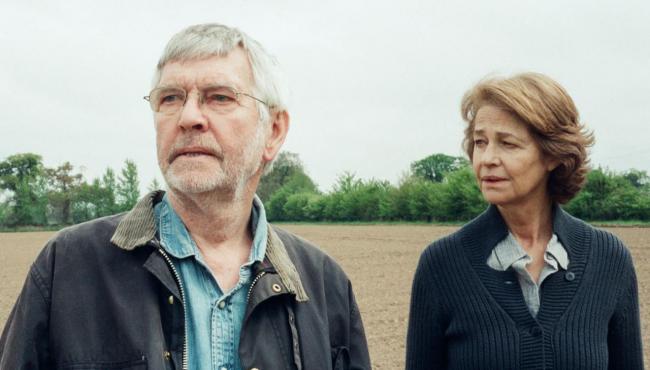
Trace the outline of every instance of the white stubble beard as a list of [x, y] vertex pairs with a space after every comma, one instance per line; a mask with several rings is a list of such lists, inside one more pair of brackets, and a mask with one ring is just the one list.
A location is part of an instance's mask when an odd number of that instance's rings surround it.
[[[249, 180], [254, 174], [258, 172], [262, 163], [262, 155], [266, 138], [265, 131], [265, 126], [263, 122], [258, 122], [258, 126], [253, 139], [236, 153], [231, 153], [228, 157], [224, 156], [218, 160], [220, 169], [212, 173], [196, 175], [192, 168], [179, 168], [170, 163], [162, 172], [168, 187], [185, 194], [199, 194], [217, 191], [224, 194], [233, 194], [234, 199], [240, 199], [243, 195]], [[197, 164], [197, 170], [200, 169], [201, 164]]]

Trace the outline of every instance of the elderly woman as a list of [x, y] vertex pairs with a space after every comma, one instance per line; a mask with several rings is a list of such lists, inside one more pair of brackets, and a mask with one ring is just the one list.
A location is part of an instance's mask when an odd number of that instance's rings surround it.
[[413, 282], [407, 342], [406, 369], [590, 369], [643, 369], [636, 276], [630, 254], [621, 241], [608, 232], [594, 228], [568, 214], [559, 206], [574, 197], [584, 184], [587, 171], [587, 148], [594, 141], [580, 122], [574, 102], [560, 85], [542, 74], [526, 73], [509, 78], [497, 78], [484, 80], [467, 92], [462, 101], [462, 114], [466, 124], [464, 147], [471, 161], [481, 192], [490, 205], [486, 211], [455, 233], [433, 243], [422, 254]]

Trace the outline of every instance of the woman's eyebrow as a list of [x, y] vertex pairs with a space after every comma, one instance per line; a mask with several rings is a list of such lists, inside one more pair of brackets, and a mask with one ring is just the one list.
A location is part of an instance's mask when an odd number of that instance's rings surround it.
[[[517, 135], [509, 132], [501, 131], [496, 131], [495, 133], [497, 137], [502, 138], [512, 138], [523, 141], [524, 140]], [[473, 134], [475, 135], [479, 135], [486, 136], [486, 133], [484, 129], [477, 129], [479, 130], [474, 130]]]

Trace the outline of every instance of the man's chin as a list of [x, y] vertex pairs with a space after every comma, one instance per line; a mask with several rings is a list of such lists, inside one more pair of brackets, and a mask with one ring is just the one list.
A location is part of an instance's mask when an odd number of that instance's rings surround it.
[[224, 178], [219, 178], [216, 176], [206, 176], [202, 174], [187, 172], [181, 174], [177, 174], [172, 171], [168, 171], [164, 176], [169, 188], [184, 194], [192, 194], [196, 195], [206, 193], [217, 191], [226, 191], [229, 187]]

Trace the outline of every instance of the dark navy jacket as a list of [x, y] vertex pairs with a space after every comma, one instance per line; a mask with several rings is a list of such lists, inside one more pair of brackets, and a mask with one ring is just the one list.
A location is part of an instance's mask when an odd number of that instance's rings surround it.
[[[172, 267], [157, 242], [152, 207], [161, 197], [161, 193], [152, 193], [139, 202], [129, 214], [103, 218], [62, 230], [46, 246], [30, 269], [25, 284], [0, 338], [0, 369], [93, 369], [98, 370], [183, 369], [185, 360], [185, 330], [183, 295]], [[255, 279], [251, 287], [240, 342], [239, 353], [243, 369], [370, 369], [370, 362], [362, 323], [349, 280], [339, 266], [327, 255], [301, 238], [276, 228], [270, 228], [265, 261], [254, 266]]]

